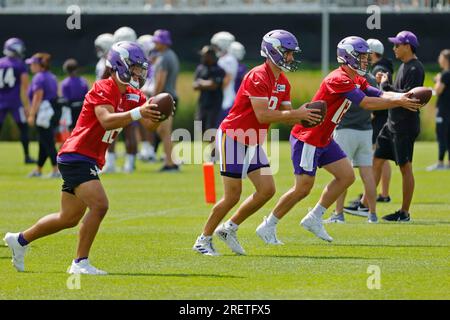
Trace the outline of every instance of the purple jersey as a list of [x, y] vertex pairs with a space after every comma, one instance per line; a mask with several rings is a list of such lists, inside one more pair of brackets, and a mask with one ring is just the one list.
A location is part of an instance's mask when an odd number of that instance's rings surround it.
[[57, 98], [57, 89], [58, 85], [57, 80], [55, 75], [48, 71], [42, 71], [35, 74], [31, 82], [28, 92], [29, 99], [32, 101], [34, 93], [38, 90], [42, 89], [44, 93], [43, 100], [52, 100]]
[[69, 102], [82, 101], [89, 90], [87, 81], [81, 77], [68, 77], [63, 80], [61, 84], [61, 88], [62, 96], [68, 100]]
[[239, 63], [238, 69], [235, 80], [235, 93], [236, 91], [236, 94], [239, 89], [241, 83], [244, 77], [247, 72], [247, 68], [245, 64]]
[[23, 73], [27, 73], [26, 65], [21, 59], [10, 57], [4, 57], [0, 59], [0, 109], [18, 108], [23, 105], [20, 98], [21, 76]]

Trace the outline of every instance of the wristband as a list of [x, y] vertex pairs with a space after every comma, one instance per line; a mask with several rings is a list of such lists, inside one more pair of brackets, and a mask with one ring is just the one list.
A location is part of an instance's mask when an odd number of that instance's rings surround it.
[[138, 120], [142, 118], [142, 116], [140, 112], [140, 108], [138, 107], [139, 108], [135, 108], [130, 111], [130, 114], [133, 121], [134, 121]]

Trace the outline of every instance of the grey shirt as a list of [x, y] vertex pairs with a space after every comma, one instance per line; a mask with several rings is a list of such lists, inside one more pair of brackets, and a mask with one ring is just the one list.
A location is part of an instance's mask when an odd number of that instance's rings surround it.
[[[352, 103], [350, 107], [345, 114], [338, 126], [337, 129], [370, 130], [372, 129], [371, 118], [371, 111], [366, 110], [356, 104]], [[369, 73], [364, 76], [371, 86], [378, 88], [378, 86], [375, 77]]]
[[173, 50], [169, 48], [159, 55], [156, 61], [154, 66], [154, 70], [155, 74], [161, 70], [167, 72], [167, 76], [166, 81], [163, 88], [163, 92], [170, 93], [175, 99], [178, 97], [176, 93], [176, 82], [179, 71], [179, 61], [177, 56]]

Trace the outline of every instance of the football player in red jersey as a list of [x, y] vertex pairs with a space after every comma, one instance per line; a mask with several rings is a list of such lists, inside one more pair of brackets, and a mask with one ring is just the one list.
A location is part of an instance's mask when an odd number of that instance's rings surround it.
[[[123, 41], [114, 45], [108, 54], [107, 65], [112, 74], [109, 78], [95, 82], [92, 89], [86, 95], [79, 119], [71, 135], [64, 144], [58, 154], [58, 167], [62, 175], [63, 181], [61, 197], [61, 210], [57, 213], [51, 214], [44, 217], [31, 227], [21, 233], [7, 233], [4, 239], [12, 251], [14, 267], [19, 271], [24, 271], [24, 256], [29, 243], [40, 238], [77, 225], [84, 215], [79, 232], [77, 256], [67, 272], [81, 274], [107, 274], [91, 265], [88, 259], [90, 249], [102, 220], [108, 209], [108, 199], [98, 176], [99, 171], [105, 163], [105, 153], [109, 144], [113, 142], [119, 132], [126, 126], [132, 122], [138, 120], [150, 130], [154, 130], [159, 124], [160, 112], [152, 109], [156, 105], [148, 103], [144, 94], [139, 90], [145, 82], [148, 66], [145, 54], [137, 44], [131, 42]], [[85, 216], [86, 208], [90, 210]]]
[[[294, 58], [294, 54], [300, 51], [296, 37], [287, 31], [281, 30], [272, 30], [263, 37], [261, 48], [261, 55], [267, 59], [265, 63], [252, 69], [244, 78], [236, 96], [235, 102], [228, 115], [221, 124], [216, 137], [216, 150], [219, 150], [220, 165], [224, 188], [224, 197], [216, 203], [204, 227], [203, 232], [197, 239], [192, 249], [206, 255], [218, 255], [212, 244], [212, 238], [213, 232], [230, 247], [232, 251], [238, 254], [246, 254], [236, 238], [236, 231], [241, 223], [265, 204], [275, 194], [275, 186], [267, 157], [261, 145], [264, 141], [270, 123], [279, 122], [294, 124], [304, 120], [316, 123], [322, 120], [320, 115], [315, 111], [307, 109], [303, 106], [295, 110], [291, 108], [290, 93], [290, 84], [283, 72], [296, 71], [298, 62]], [[242, 181], [247, 175], [257, 190], [242, 203], [230, 220], [217, 227], [226, 214], [240, 201]]]
[[326, 100], [328, 108], [326, 117], [320, 125], [308, 129], [299, 124], [295, 125], [291, 132], [291, 158], [293, 163], [296, 180], [295, 185], [281, 197], [269, 217], [260, 224], [255, 232], [268, 244], [277, 244], [281, 243], [276, 236], [276, 226], [279, 220], [291, 210], [297, 203], [308, 195], [314, 184], [317, 167], [322, 167], [334, 176], [333, 180], [325, 187], [319, 200], [313, 209], [302, 219], [301, 224], [304, 228], [324, 240], [332, 242], [332, 238], [327, 233], [322, 224], [322, 215], [336, 200], [355, 180], [353, 169], [349, 160], [339, 146], [332, 138], [333, 131], [342, 118], [352, 102], [368, 110], [379, 110], [402, 107], [412, 111], [417, 111], [421, 106], [416, 99], [410, 99], [408, 94], [402, 94], [382, 91], [369, 85], [363, 76], [368, 70], [370, 49], [366, 41], [360, 37], [350, 36], [340, 41], [337, 47], [337, 57], [340, 67], [333, 71], [323, 80], [319, 89], [313, 98], [313, 101]]

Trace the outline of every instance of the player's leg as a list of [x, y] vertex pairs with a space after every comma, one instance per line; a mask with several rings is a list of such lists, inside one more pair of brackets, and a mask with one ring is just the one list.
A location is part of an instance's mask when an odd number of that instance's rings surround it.
[[123, 171], [127, 173], [131, 173], [134, 171], [135, 167], [135, 160], [137, 152], [137, 146], [136, 133], [137, 123], [132, 123], [124, 128], [125, 145], [126, 151], [125, 161], [124, 164]]
[[163, 146], [165, 154], [165, 163], [161, 171], [178, 171], [179, 169], [177, 165], [174, 162], [172, 158], [172, 149], [173, 147], [171, 139], [172, 127], [173, 117], [169, 117], [168, 119], [161, 123], [157, 130], [157, 132], [163, 142]]
[[116, 172], [116, 155], [115, 151], [116, 141], [115, 139], [108, 147], [105, 158], [105, 164], [101, 172], [104, 173], [112, 173]]
[[45, 149], [45, 152], [49, 158], [51, 162], [52, 166], [52, 173], [48, 176], [54, 178], [59, 178], [60, 176], [57, 166], [56, 158], [57, 156], [57, 151], [56, 151], [53, 127], [49, 127], [49, 128], [41, 130], [40, 133], [42, 136], [43, 145]]
[[359, 169], [360, 176], [362, 180], [364, 187], [364, 195], [367, 202], [365, 205], [369, 208], [368, 214], [368, 223], [377, 223], [376, 208], [376, 187], [375, 180], [373, 172], [373, 166], [360, 166]]
[[381, 192], [379, 197], [377, 197], [377, 201], [380, 202], [389, 202], [391, 201], [389, 193], [389, 189], [391, 178], [391, 166], [389, 162], [385, 161], [382, 168], [381, 173]]
[[239, 178], [234, 178], [226, 176], [222, 176], [224, 195], [213, 207], [207, 220], [204, 226], [202, 234], [197, 239], [192, 249], [205, 255], [209, 255], [214, 256], [218, 255], [212, 243], [212, 235], [223, 219], [238, 202], [239, 202], [242, 188], [242, 180]]
[[409, 211], [412, 200], [415, 185], [415, 181], [412, 168], [412, 162], [408, 162], [400, 166], [400, 170], [402, 175], [402, 190], [403, 196], [401, 210], [404, 212], [409, 213]]
[[64, 229], [76, 226], [84, 214], [86, 209], [86, 204], [74, 195], [66, 192], [62, 192], [61, 197], [61, 208], [60, 212], [51, 214], [44, 217], [28, 229], [20, 233], [7, 233], [4, 239], [5, 241], [11, 249], [13, 254], [13, 261], [14, 265], [18, 271], [24, 271], [24, 256], [29, 243], [38, 239], [55, 233]]
[[22, 106], [18, 108], [13, 108], [12, 113], [13, 118], [17, 125], [20, 131], [20, 140], [23, 148], [24, 154], [24, 160], [26, 164], [36, 163], [36, 160], [32, 159], [29, 155], [29, 141], [28, 126], [23, 106]]

